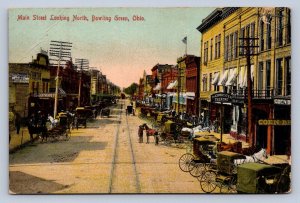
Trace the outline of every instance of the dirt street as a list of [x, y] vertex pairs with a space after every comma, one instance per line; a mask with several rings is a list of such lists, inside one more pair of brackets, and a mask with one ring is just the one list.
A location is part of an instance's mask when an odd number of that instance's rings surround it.
[[155, 146], [153, 137], [150, 138], [150, 143], [146, 145], [146, 136], [143, 143], [138, 143], [138, 126], [145, 122], [138, 117], [130, 115], [126, 116], [124, 107], [130, 102], [127, 101], [121, 101], [111, 108], [111, 114], [109, 118], [98, 116], [96, 119], [88, 121], [87, 128], [72, 129], [71, 134], [71, 138], [67, 141], [48, 142], [42, 143], [39, 141], [20, 150], [10, 155], [9, 176], [11, 192], [19, 194], [37, 194], [60, 193], [64, 194], [83, 193], [91, 193], [95, 194], [102, 193], [202, 193], [198, 180], [187, 173], [182, 172], [178, 165], [179, 158], [186, 150], [178, 147], [161, 145]]

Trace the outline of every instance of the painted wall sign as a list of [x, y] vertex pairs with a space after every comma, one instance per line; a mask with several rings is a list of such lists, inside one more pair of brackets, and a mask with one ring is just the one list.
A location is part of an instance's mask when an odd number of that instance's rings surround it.
[[10, 75], [13, 83], [29, 83], [29, 77], [27, 73], [11, 73]]
[[283, 126], [287, 125], [291, 125], [291, 120], [267, 120], [267, 119], [265, 120], [261, 119], [263, 120], [259, 120], [258, 123], [260, 125], [272, 125], [281, 126], [279, 125]]

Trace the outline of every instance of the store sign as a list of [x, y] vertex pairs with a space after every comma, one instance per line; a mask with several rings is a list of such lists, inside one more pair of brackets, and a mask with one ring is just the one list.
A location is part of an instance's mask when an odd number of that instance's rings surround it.
[[231, 102], [231, 96], [229, 94], [225, 93], [216, 93], [212, 95], [211, 96], [211, 102], [214, 103], [226, 103]]
[[258, 120], [258, 124], [261, 125], [269, 125], [282, 126], [291, 125], [291, 120], [269, 120], [265, 119], [267, 120]]
[[291, 100], [289, 99], [274, 99], [274, 104], [283, 105], [291, 105]]
[[29, 77], [27, 73], [11, 73], [10, 75], [13, 83], [29, 83]]

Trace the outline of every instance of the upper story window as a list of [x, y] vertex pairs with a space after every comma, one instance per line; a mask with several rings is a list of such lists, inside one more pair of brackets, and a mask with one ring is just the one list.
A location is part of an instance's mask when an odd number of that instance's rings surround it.
[[255, 49], [254, 47], [255, 45], [255, 38], [254, 40], [255, 36], [255, 23], [251, 23], [250, 26], [250, 31], [249, 35], [250, 33], [250, 39], [251, 37], [250, 42], [250, 46], [251, 46], [250, 50], [250, 54], [253, 54]]
[[213, 38], [211, 39], [210, 50], [210, 60], [214, 59], [213, 58]]
[[228, 61], [229, 59], [229, 36], [226, 36], [225, 39], [224, 54], [225, 61]]
[[264, 23], [261, 19], [259, 27], [261, 28], [259, 28], [260, 34], [260, 38], [259, 36], [260, 40], [260, 46], [259, 44], [260, 48], [260, 51], [264, 51], [264, 40], [265, 42], [264, 37]]
[[286, 41], [288, 44], [291, 43], [291, 23], [290, 19], [291, 21], [290, 16], [291, 18], [290, 13], [290, 9], [287, 8], [286, 13], [287, 18], [287, 22], [286, 37]]
[[203, 74], [203, 80], [202, 78], [203, 86], [203, 91], [207, 91], [207, 74]]
[[237, 30], [234, 34], [234, 45], [233, 58], [237, 58], [238, 56], [238, 33]]
[[207, 64], [208, 58], [208, 41], [204, 43], [204, 64]]
[[278, 19], [278, 20], [276, 32], [277, 34], [277, 39], [276, 37], [277, 44], [278, 46], [282, 46], [283, 44], [283, 9], [281, 8], [280, 7], [277, 13]]
[[221, 52], [220, 53], [221, 47], [221, 34], [219, 34], [217, 40], [218, 38], [217, 43], [217, 58], [220, 58]]
[[267, 49], [271, 49], [272, 43], [271, 28], [272, 18], [270, 17], [268, 21], [267, 27], [266, 40], [267, 44], [266, 42], [266, 47]]

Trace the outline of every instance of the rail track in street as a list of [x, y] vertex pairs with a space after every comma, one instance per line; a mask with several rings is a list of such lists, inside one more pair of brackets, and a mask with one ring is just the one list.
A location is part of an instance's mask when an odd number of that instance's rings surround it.
[[[132, 169], [131, 169], [133, 173], [130, 177], [130, 179], [134, 178], [134, 186], [133, 186], [135, 191], [130, 191], [136, 193], [140, 193], [141, 191], [140, 183], [139, 178], [137, 171], [135, 157], [129, 128], [127, 116], [126, 115], [124, 119], [123, 117], [126, 109], [125, 106], [126, 101], [125, 100], [121, 100], [118, 106], [120, 105], [119, 113], [118, 118], [118, 123], [120, 123], [116, 126], [115, 137], [113, 147], [113, 154], [111, 163], [111, 167], [109, 176], [109, 180], [108, 193], [113, 193], [118, 192], [116, 188], [118, 183], [117, 179], [122, 179], [121, 174], [118, 174], [117, 169], [117, 165], [121, 167], [122, 167], [123, 162], [121, 160], [121, 156], [120, 152], [124, 151], [124, 149], [119, 149], [123, 146], [120, 146], [119, 141], [120, 143], [120, 137], [121, 133], [122, 135], [126, 134], [127, 135], [126, 142], [128, 142], [129, 151], [131, 160], [125, 163], [132, 166]], [[125, 127], [122, 132], [120, 132], [120, 127]]]

